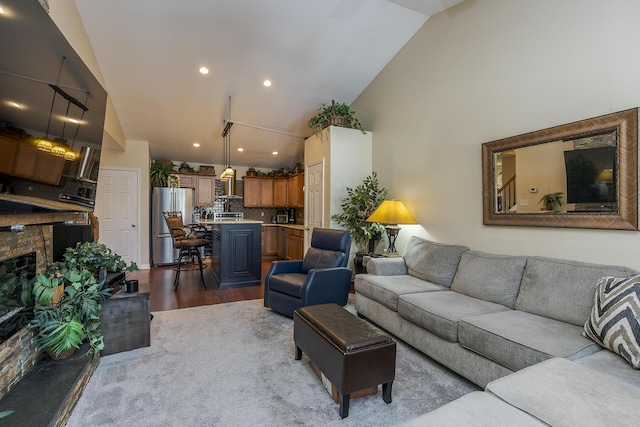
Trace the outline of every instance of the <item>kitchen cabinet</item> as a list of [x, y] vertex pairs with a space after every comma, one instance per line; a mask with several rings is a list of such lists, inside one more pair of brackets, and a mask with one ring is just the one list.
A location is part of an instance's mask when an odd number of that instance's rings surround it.
[[278, 232], [280, 227], [274, 226], [262, 226], [262, 256], [276, 256], [278, 253]]
[[244, 207], [274, 207], [274, 179], [269, 177], [244, 177]]
[[273, 188], [273, 179], [261, 179], [260, 182], [260, 199], [259, 207], [273, 207], [273, 195], [274, 197]]
[[195, 197], [195, 206], [212, 206], [214, 202], [215, 196], [215, 176], [209, 175], [205, 176], [201, 175], [196, 176]]
[[15, 157], [13, 164], [13, 171], [12, 175], [48, 184], [59, 185], [65, 165], [65, 160], [61, 157], [52, 155], [51, 153], [39, 150], [35, 145], [30, 143], [20, 142], [17, 146]]
[[286, 230], [286, 259], [291, 260], [302, 260], [304, 256], [303, 252], [304, 244], [304, 230], [288, 228]]
[[209, 206], [213, 205], [215, 198], [215, 175], [201, 174], [189, 174], [181, 173], [176, 174], [180, 179], [180, 188], [195, 188], [195, 200], [194, 202], [196, 206]]
[[13, 166], [17, 150], [18, 142], [14, 139], [0, 135], [0, 152], [2, 155], [0, 158], [0, 173], [7, 174], [12, 174], [13, 170]]
[[221, 290], [222, 289], [249, 286], [261, 286], [261, 224], [257, 222], [241, 222], [217, 223], [212, 224], [212, 248], [211, 271]]
[[277, 227], [278, 231], [278, 247], [277, 254], [280, 259], [286, 259], [286, 250], [287, 246], [286, 233], [286, 227]]
[[304, 174], [296, 174], [287, 178], [287, 206], [290, 207], [300, 208], [304, 207]]
[[273, 207], [286, 207], [287, 203], [287, 179], [283, 177], [282, 178], [278, 177], [273, 179]]

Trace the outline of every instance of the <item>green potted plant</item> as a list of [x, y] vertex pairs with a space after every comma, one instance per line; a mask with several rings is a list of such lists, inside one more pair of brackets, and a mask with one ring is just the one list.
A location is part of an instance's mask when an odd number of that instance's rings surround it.
[[247, 171], [246, 176], [252, 177], [254, 176], [258, 176], [258, 170], [253, 167], [249, 167]]
[[387, 189], [379, 187], [376, 171], [366, 177], [361, 184], [354, 188], [346, 187], [347, 195], [341, 202], [342, 213], [338, 214], [334, 214], [331, 218], [344, 228], [350, 231], [353, 241], [356, 245], [357, 249], [355, 265], [358, 271], [358, 258], [362, 258], [368, 252], [369, 246], [369, 241], [375, 236], [385, 231], [384, 226], [378, 223], [370, 223], [365, 220], [372, 214], [385, 198], [387, 194]]
[[133, 271], [138, 270], [137, 264], [133, 261], [128, 265], [120, 256], [105, 245], [97, 242], [86, 242], [82, 243], [77, 243], [75, 247], [70, 247], [65, 250], [64, 256], [64, 262], [68, 268], [84, 268], [90, 271], [97, 276], [101, 268], [105, 269], [107, 273], [116, 273], [124, 271]]
[[168, 183], [168, 176], [174, 172], [172, 165], [157, 162], [153, 162], [150, 167], [150, 179], [152, 186], [157, 186], [166, 187]]
[[553, 193], [548, 193], [542, 196], [539, 202], [543, 206], [542, 210], [558, 210], [561, 205], [562, 207], [562, 196], [565, 194], [562, 192], [557, 192]]
[[33, 295], [35, 302], [33, 319], [29, 326], [36, 330], [38, 336], [37, 340], [39, 347], [47, 352], [52, 358], [59, 358], [68, 357], [85, 342], [89, 343], [87, 354], [96, 353], [104, 348], [103, 336], [99, 328], [99, 320], [102, 307], [101, 302], [110, 295], [110, 289], [103, 289], [103, 282], [98, 282], [92, 272], [86, 269], [68, 268], [63, 271], [52, 267], [47, 274], [39, 274], [33, 285]]
[[308, 126], [311, 128], [315, 135], [319, 135], [324, 128], [331, 125], [357, 129], [365, 133], [363, 127], [355, 116], [355, 113], [351, 107], [345, 103], [336, 103], [332, 100], [332, 104], [323, 104], [319, 110], [318, 114], [312, 117], [308, 121]]

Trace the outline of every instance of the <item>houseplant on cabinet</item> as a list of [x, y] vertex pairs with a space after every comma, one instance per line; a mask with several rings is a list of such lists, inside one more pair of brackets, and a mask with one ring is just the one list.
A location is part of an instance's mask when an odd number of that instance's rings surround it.
[[355, 113], [351, 107], [345, 103], [336, 103], [333, 100], [331, 105], [327, 104], [323, 104], [319, 110], [318, 114], [312, 117], [308, 121], [308, 127], [311, 128], [315, 135], [319, 135], [324, 128], [331, 125], [357, 129], [365, 133], [363, 127], [355, 116]]
[[562, 196], [565, 194], [562, 192], [557, 192], [553, 193], [548, 193], [543, 195], [539, 202], [543, 206], [542, 210], [553, 211], [557, 211], [562, 204]]
[[331, 218], [339, 224], [350, 231], [353, 241], [357, 247], [356, 257], [354, 261], [354, 265], [357, 273], [362, 272], [362, 257], [368, 253], [369, 245], [369, 241], [376, 235], [385, 231], [384, 226], [378, 223], [370, 223], [366, 221], [369, 217], [384, 200], [387, 194], [387, 189], [379, 186], [376, 171], [371, 175], [366, 177], [361, 184], [354, 188], [346, 187], [347, 195], [341, 203], [342, 213], [333, 215]]
[[156, 187], [158, 186], [162, 187], [166, 187], [168, 183], [168, 176], [174, 172], [173, 167], [174, 166], [163, 163], [157, 162], [153, 162], [150, 167], [150, 177], [151, 185]]

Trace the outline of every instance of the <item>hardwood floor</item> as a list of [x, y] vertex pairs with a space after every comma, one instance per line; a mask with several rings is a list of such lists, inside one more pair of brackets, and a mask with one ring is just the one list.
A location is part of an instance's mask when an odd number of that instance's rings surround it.
[[152, 312], [191, 307], [263, 298], [264, 286], [264, 278], [269, 269], [271, 264], [277, 258], [262, 258], [262, 282], [260, 286], [252, 286], [228, 289], [219, 289], [212, 275], [210, 267], [204, 271], [205, 280], [207, 288], [203, 287], [198, 270], [181, 273], [180, 281], [177, 291], [173, 291], [174, 272], [170, 266], [157, 267], [149, 270], [139, 270], [128, 275], [126, 279], [138, 279], [140, 284], [148, 283], [150, 291], [150, 307]]

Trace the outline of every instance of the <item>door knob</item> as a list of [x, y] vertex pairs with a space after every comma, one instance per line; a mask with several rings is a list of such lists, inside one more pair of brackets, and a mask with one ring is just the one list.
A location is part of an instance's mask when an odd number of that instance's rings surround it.
[[137, 226], [134, 224], [133, 224], [130, 226], [134, 228]]

